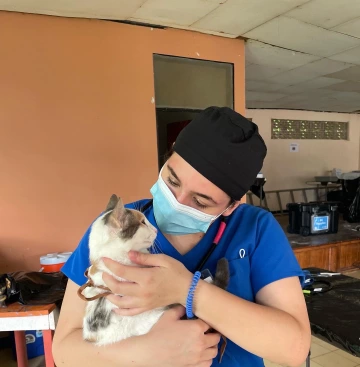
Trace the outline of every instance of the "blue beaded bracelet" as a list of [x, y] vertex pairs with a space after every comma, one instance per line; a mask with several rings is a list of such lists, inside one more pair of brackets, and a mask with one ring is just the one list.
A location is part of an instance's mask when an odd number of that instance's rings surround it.
[[190, 286], [186, 302], [186, 314], [188, 319], [190, 319], [194, 318], [193, 309], [193, 304], [194, 292], [199, 281], [201, 277], [201, 272], [197, 271], [194, 275], [192, 281], [191, 286]]

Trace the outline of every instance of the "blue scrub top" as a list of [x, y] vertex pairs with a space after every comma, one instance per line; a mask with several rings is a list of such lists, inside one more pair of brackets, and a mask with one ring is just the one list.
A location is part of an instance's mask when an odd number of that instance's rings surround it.
[[[224, 257], [228, 259], [230, 268], [230, 282], [227, 290], [231, 293], [251, 302], [255, 302], [255, 296], [260, 289], [271, 283], [284, 278], [296, 276], [302, 280], [303, 274], [285, 234], [277, 221], [272, 214], [262, 209], [242, 203], [228, 218], [226, 229], [217, 247], [208, 260], [204, 267], [210, 270], [214, 275], [218, 259]], [[207, 232], [197, 245], [185, 255], [181, 255], [169, 242], [159, 229], [156, 242], [161, 252], [182, 262], [191, 272], [195, 272], [197, 264], [211, 246], [220, 224], [220, 219], [212, 224]], [[79, 285], [83, 285], [87, 280], [84, 275], [85, 270], [90, 266], [88, 241], [91, 229], [91, 225], [81, 240], [77, 248], [61, 270], [71, 280]], [[211, 366], [230, 367], [264, 367], [263, 359], [250, 353], [228, 340], [224, 356], [220, 365], [217, 357]], [[151, 206], [144, 213], [148, 220], [158, 229]], [[127, 208], [139, 208], [146, 204], [148, 200], [142, 200], [136, 203], [126, 204]], [[226, 312], [225, 308], [222, 312]]]

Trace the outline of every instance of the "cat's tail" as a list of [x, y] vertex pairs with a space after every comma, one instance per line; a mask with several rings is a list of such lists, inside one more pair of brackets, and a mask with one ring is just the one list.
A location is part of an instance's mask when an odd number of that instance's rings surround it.
[[213, 284], [218, 287], [225, 290], [228, 286], [230, 277], [229, 264], [227, 258], [223, 258], [218, 261], [215, 275]]

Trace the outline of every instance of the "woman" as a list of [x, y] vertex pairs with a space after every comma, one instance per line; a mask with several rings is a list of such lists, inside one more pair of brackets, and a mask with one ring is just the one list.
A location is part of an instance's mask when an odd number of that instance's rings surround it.
[[[299, 279], [302, 272], [280, 226], [270, 213], [249, 205], [240, 205], [240, 201], [253, 183], [266, 155], [266, 147], [258, 131], [257, 126], [229, 108], [210, 107], [198, 115], [180, 134], [174, 146], [174, 152], [162, 169], [157, 182], [151, 190], [153, 201], [145, 200], [126, 206], [132, 208], [142, 206], [146, 217], [159, 230], [157, 239], [162, 255], [131, 253], [131, 261], [147, 267], [129, 267], [106, 259], [106, 266], [115, 274], [132, 282], [119, 282], [106, 274], [102, 276], [113, 293], [125, 295], [121, 298], [111, 294], [108, 299], [120, 308], [121, 315], [132, 315], [154, 308], [177, 303], [182, 305], [166, 312], [147, 335], [131, 338], [114, 345], [99, 348], [83, 341], [81, 328], [85, 304], [76, 294], [79, 285], [85, 283], [84, 271], [88, 266], [88, 230], [74, 253], [63, 269], [69, 280], [54, 341], [54, 357], [58, 366], [151, 366], [217, 366], [219, 362], [217, 357], [221, 332], [228, 340], [221, 366], [255, 367], [263, 366], [263, 358], [289, 366], [298, 366], [306, 359], [310, 345], [310, 331], [308, 317]], [[192, 273], [207, 268], [213, 275], [218, 260], [223, 257], [228, 258], [231, 278], [227, 292], [201, 280], [197, 284]], [[227, 224], [218, 245], [206, 261], [208, 255], [222, 222]], [[198, 320], [181, 320], [188, 301], [187, 312], [196, 314]], [[192, 303], [188, 297], [190, 284], [195, 289]], [[210, 328], [216, 329], [218, 333], [205, 333]]]

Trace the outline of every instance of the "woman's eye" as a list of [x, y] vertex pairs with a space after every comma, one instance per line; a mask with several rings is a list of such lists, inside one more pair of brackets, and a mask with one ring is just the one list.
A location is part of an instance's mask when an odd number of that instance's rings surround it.
[[207, 207], [207, 206], [201, 203], [195, 198], [194, 197], [194, 201], [197, 206], [202, 209], [206, 209]]
[[174, 182], [169, 176], [167, 180], [169, 184], [175, 187], [180, 187], [178, 186], [180, 185], [175, 182]]

